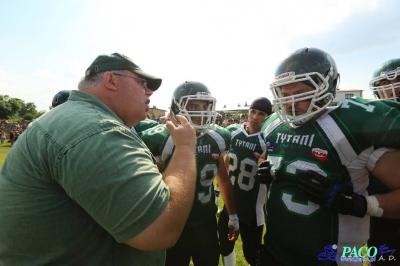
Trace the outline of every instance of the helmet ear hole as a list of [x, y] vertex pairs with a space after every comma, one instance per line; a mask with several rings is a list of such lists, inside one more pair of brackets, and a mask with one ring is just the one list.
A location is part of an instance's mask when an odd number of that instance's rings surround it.
[[339, 86], [340, 82], [340, 75], [338, 72], [337, 77], [337, 78], [332, 81], [332, 85], [335, 91], [336, 91]]

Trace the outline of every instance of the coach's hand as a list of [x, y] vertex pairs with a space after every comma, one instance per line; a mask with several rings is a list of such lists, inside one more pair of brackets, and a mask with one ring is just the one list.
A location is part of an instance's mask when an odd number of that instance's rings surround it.
[[[345, 166], [342, 166], [341, 173], [343, 177], [343, 181], [338, 183], [331, 180], [311, 170], [307, 171], [308, 176], [310, 176], [311, 180], [301, 177], [299, 180], [299, 186], [307, 199], [323, 206], [334, 210], [341, 214], [354, 216], [362, 218], [366, 214], [367, 208], [367, 202], [364, 196], [356, 194], [349, 174]], [[313, 182], [314, 180], [318, 182]]]
[[229, 241], [236, 241], [239, 235], [240, 230], [239, 227], [239, 219], [237, 215], [238, 214], [232, 214], [234, 215], [229, 215], [229, 219], [228, 226], [229, 229], [228, 238]]
[[197, 142], [196, 135], [195, 131], [193, 127], [184, 116], [180, 115], [176, 115], [176, 117], [172, 117], [171, 120], [166, 122], [166, 126], [168, 130], [169, 131], [173, 142], [177, 148], [180, 147], [187, 146], [194, 151]]
[[261, 184], [265, 184], [268, 186], [270, 185], [273, 179], [270, 172], [271, 170], [270, 162], [266, 160], [262, 162], [258, 167], [257, 173], [256, 173], [255, 178], [257, 181], [258, 179]]

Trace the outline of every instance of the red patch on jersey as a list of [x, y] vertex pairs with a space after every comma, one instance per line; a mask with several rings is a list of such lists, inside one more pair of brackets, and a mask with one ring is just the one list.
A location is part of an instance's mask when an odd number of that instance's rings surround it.
[[319, 149], [320, 148], [315, 148], [313, 149], [312, 150], [312, 156], [313, 156], [317, 159], [321, 161], [323, 161], [327, 160], [328, 154], [329, 153], [325, 150]]
[[256, 152], [254, 152], [253, 156], [258, 160], [260, 157], [262, 155]]
[[214, 153], [214, 154], [211, 155], [212, 159], [216, 161], [220, 160], [219, 159], [219, 155]]

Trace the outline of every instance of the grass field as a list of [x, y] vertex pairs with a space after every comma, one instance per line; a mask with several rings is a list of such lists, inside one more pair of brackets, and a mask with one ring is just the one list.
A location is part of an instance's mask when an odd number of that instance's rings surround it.
[[7, 154], [9, 151], [11, 147], [10, 143], [5, 143], [7, 144], [0, 144], [0, 165], [2, 164], [5, 159]]

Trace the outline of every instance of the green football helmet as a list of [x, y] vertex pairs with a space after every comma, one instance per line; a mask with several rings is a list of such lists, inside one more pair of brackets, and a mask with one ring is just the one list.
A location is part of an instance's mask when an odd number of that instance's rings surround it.
[[[215, 109], [216, 105], [216, 99], [212, 97], [210, 91], [203, 83], [191, 81], [187, 81], [177, 87], [174, 92], [172, 98], [171, 109], [171, 113], [175, 116], [178, 114], [186, 117], [190, 124], [197, 130], [201, 130], [205, 129], [210, 128], [215, 124], [216, 117], [216, 113]], [[190, 100], [204, 100], [209, 102], [207, 110], [201, 110], [191, 111], [187, 110], [187, 105]], [[198, 118], [201, 117], [201, 124], [196, 124], [193, 122], [193, 118]]]
[[400, 58], [396, 58], [398, 59], [393, 59], [386, 62], [379, 66], [374, 72], [371, 80], [369, 84], [370, 90], [374, 93], [375, 98], [380, 99], [385, 99], [399, 101], [400, 103]]
[[59, 105], [60, 105], [68, 100], [69, 96], [71, 91], [69, 90], [63, 90], [59, 92], [53, 97], [52, 104], [52, 106], [50, 106], [50, 110], [51, 109]]
[[[274, 108], [281, 121], [298, 125], [304, 124], [317, 114], [329, 106], [334, 99], [339, 82], [339, 73], [335, 62], [329, 54], [317, 48], [302, 48], [294, 52], [281, 62], [275, 73], [275, 81], [270, 85], [274, 98], [273, 102]], [[282, 96], [282, 86], [298, 82], [301, 82], [316, 89], [311, 91], [291, 96]], [[310, 101], [310, 105], [308, 109], [304, 114], [296, 115], [294, 106], [297, 101]], [[292, 112], [287, 113], [284, 106], [288, 104], [292, 105]]]

